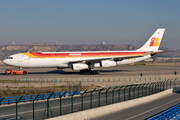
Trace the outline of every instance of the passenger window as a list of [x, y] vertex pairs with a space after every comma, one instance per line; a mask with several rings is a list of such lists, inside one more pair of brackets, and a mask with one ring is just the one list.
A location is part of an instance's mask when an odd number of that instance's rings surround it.
[[7, 59], [13, 59], [13, 57], [7, 57]]

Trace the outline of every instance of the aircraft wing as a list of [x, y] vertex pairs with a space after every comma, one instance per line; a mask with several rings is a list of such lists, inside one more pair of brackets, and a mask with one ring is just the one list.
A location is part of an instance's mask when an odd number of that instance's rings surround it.
[[67, 62], [70, 64], [79, 63], [87, 63], [85, 64], [90, 63], [98, 63], [102, 61], [103, 60], [110, 60], [117, 61], [121, 61], [125, 59], [135, 58], [139, 57], [143, 57], [145, 55], [139, 55], [137, 56], [129, 56], [115, 57], [109, 57], [103, 58], [89, 59], [83, 60], [71, 61]]

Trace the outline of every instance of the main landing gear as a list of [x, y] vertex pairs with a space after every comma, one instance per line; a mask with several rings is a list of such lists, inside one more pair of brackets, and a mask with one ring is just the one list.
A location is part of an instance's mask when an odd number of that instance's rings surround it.
[[101, 72], [98, 70], [94, 70], [84, 69], [79, 71], [81, 72], [79, 73], [86, 73], [95, 74], [99, 74]]

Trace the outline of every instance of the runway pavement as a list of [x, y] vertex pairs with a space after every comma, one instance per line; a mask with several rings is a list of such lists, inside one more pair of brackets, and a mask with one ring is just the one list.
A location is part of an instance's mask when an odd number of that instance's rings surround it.
[[[174, 76], [174, 71], [176, 71], [178, 76], [178, 73], [180, 73], [180, 63], [166, 63], [162, 64], [153, 64], [147, 65], [141, 66], [143, 65], [137, 66], [119, 66], [103, 68], [98, 68], [96, 69], [100, 70], [100, 74], [93, 75], [91, 74], [80, 74], [79, 71], [74, 71], [70, 69], [65, 69], [47, 68], [30, 68], [26, 69], [30, 73], [27, 75], [14, 75], [16, 76], [10, 75], [8, 76], [3, 74], [6, 68], [10, 68], [7, 66], [0, 66], [0, 78], [3, 77], [7, 79], [14, 79], [14, 77], [21, 78], [40, 78], [38, 77], [47, 78], [86, 78], [109, 77], [117, 77], [121, 76], [125, 77], [130, 76], [140, 76], [140, 73], [143, 73], [143, 76], [153, 76], [170, 75]], [[15, 69], [19, 69], [17, 68], [12, 68]]]
[[[41, 78], [39, 77], [46, 79], [54, 78], [63, 79], [67, 79], [72, 80], [70, 79], [78, 80], [87, 79], [91, 80], [94, 79], [94, 83], [92, 84], [98, 84], [98, 78], [102, 80], [104, 78], [113, 80], [113, 78], [120, 78], [121, 76], [121, 81], [122, 85], [123, 83], [136, 82], [131, 79], [131, 81], [130, 82], [129, 78], [136, 78], [136, 80], [140, 78], [140, 73], [143, 73], [143, 80], [145, 77], [149, 79], [150, 77], [173, 78], [175, 77], [174, 72], [175, 70], [177, 73], [176, 77], [179, 77], [178, 73], [180, 73], [180, 64], [178, 64], [174, 63], [174, 64], [166, 65], [157, 64], [159, 65], [140, 66], [119, 66], [107, 68], [99, 68], [100, 72], [101, 72], [99, 75], [81, 74], [77, 71], [73, 71], [70, 69], [59, 70], [55, 68], [38, 68], [26, 69], [30, 72], [29, 73], [28, 75], [22, 75], [8, 76], [4, 75], [4, 70], [8, 67], [6, 66], [0, 66], [0, 80], [3, 76], [3, 78], [7, 80], [7, 79], [14, 80], [14, 77], [22, 79], [30, 78], [34, 79], [35, 78]], [[28, 119], [32, 119], [32, 103], [27, 103], [29, 104], [22, 104], [18, 105], [19, 114], [19, 118], [27, 120]], [[0, 120], [5, 120], [9, 118], [15, 117], [15, 105], [11, 105], [11, 106], [4, 107], [0, 107]], [[43, 119], [45, 112], [46, 101], [41, 101], [43, 102], [36, 102], [35, 105], [35, 111], [37, 119]], [[59, 99], [57, 99], [50, 101], [50, 103], [51, 109], [53, 113], [53, 116], [57, 116], [60, 114], [59, 111], [60, 107], [59, 106]], [[62, 100], [63, 105], [63, 109], [62, 114], [72, 113], [71, 112], [71, 98], [66, 98]], [[81, 101], [80, 96], [74, 98], [74, 112], [79, 110], [81, 109], [80, 102]], [[146, 110], [150, 109], [152, 108], [141, 106], [144, 109], [136, 108], [133, 109], [132, 116], [134, 116]], [[90, 105], [89, 98], [90, 100], [89, 95], [88, 95], [84, 97], [84, 109], [88, 109]], [[98, 95], [94, 93], [93, 98], [93, 107], [97, 107], [98, 105], [98, 99], [97, 101]], [[126, 112], [122, 113], [121, 112], [122, 119], [126, 119], [130, 118], [131, 115], [128, 115], [129, 111], [124, 111]], [[108, 82], [104, 83], [99, 81], [99, 85], [104, 85], [104, 86], [117, 84], [117, 82]], [[101, 106], [106, 104], [105, 103], [105, 94], [101, 94]], [[171, 101], [173, 100], [171, 99], [175, 99], [177, 98], [173, 96], [179, 96], [176, 94], [172, 94], [174, 95], [169, 98], [165, 98], [166, 102]], [[108, 102], [109, 105], [111, 102], [111, 93], [109, 93]], [[155, 103], [154, 105], [149, 104], [150, 107], [160, 105], [159, 103], [163, 103], [161, 102], [157, 102], [158, 104]], [[149, 117], [146, 114], [144, 118]], [[117, 117], [113, 117], [118, 119], [119, 117], [118, 115]], [[125, 82], [123, 78], [127, 79]], [[91, 84], [88, 82], [86, 82], [86, 84]], [[155, 111], [154, 113], [151, 114], [155, 114]], [[118, 83], [120, 83], [119, 80]], [[121, 97], [123, 97], [122, 94]], [[111, 117], [108, 118], [112, 118], [112, 116]], [[149, 116], [151, 115], [150, 113]], [[140, 119], [142, 118], [137, 118]]]
[[[143, 65], [133, 66], [120, 66], [104, 68], [96, 68], [99, 69], [101, 73], [97, 75], [85, 74], [80, 74], [79, 71], [73, 71], [70, 69], [65, 69], [61, 70], [54, 68], [32, 68], [27, 69], [29, 73], [28, 75], [4, 75], [4, 70], [8, 67], [6, 66], [0, 66], [0, 80], [4, 79], [7, 80], [16, 80], [14, 79], [28, 81], [28, 83], [19, 83], [18, 87], [19, 86], [30, 86], [39, 87], [42, 85], [43, 87], [48, 86], [56, 86], [67, 85], [67, 82], [73, 83], [77, 83], [81, 81], [83, 86], [91, 85], [95, 85], [103, 87], [106, 86], [118, 84], [122, 84], [138, 82], [142, 82], [153, 81], [169, 79], [177, 77], [179, 77], [180, 78], [179, 72], [180, 74], [180, 63], [166, 63], [160, 64], [152, 64], [141, 66]], [[4, 86], [9, 86], [9, 87], [13, 86], [13, 83], [5, 83]], [[175, 70], [177, 73], [176, 77], [174, 74]], [[34, 79], [36, 79], [36, 83], [33, 83]], [[141, 78], [140, 73], [144, 74]], [[53, 82], [55, 78], [57, 82]], [[1, 88], [3, 84], [0, 84]], [[16, 69], [18, 68], [14, 68], [12, 69]], [[37, 82], [38, 80], [39, 78], [39, 82]]]
[[[33, 114], [32, 111], [32, 101], [31, 103], [21, 104], [18, 105], [18, 116], [23, 120], [28, 120], [32, 119]], [[14, 118], [16, 115], [16, 106], [14, 105], [10, 105], [8, 106], [1, 106], [0, 109], [0, 120], [5, 120]], [[35, 102], [35, 119], [41, 120], [42, 119], [47, 117], [46, 100], [39, 102]], [[72, 101], [71, 97], [66, 98], [62, 99], [62, 115], [64, 114], [68, 114], [72, 112]], [[56, 100], [50, 100], [50, 103], [49, 103], [52, 113], [52, 115], [53, 117], [61, 115], [60, 114], [60, 100], [58, 99], [54, 99]], [[131, 97], [130, 99], [129, 96], [129, 91], [127, 90], [124, 98], [124, 90], [122, 89], [120, 93], [120, 99], [121, 103], [125, 99], [127, 100], [132, 99], [135, 97], [142, 96], [142, 91], [140, 90], [138, 94], [138, 89], [135, 90], [135, 95], [134, 97], [134, 93], [132, 90]], [[81, 96], [76, 96], [78, 97], [74, 97], [73, 102], [73, 112], [81, 111], [82, 108], [81, 103]], [[115, 91], [114, 94], [114, 99], [112, 97], [112, 91], [109, 91], [107, 95], [107, 104], [111, 104], [113, 100], [114, 100], [114, 103], [117, 103], [119, 99], [118, 92], [119, 91]], [[83, 110], [90, 109], [91, 106], [90, 101], [90, 94], [86, 94], [88, 95], [84, 95], [83, 102]], [[98, 107], [99, 99], [98, 99], [99, 97], [98, 92], [97, 92], [92, 95], [92, 108]], [[105, 91], [100, 94], [100, 105], [102, 106], [106, 105], [106, 96]], [[143, 93], [144, 95], [146, 94], [145, 89], [143, 89]], [[49, 116], [51, 117], [51, 115], [49, 112]], [[151, 88], [150, 92], [152, 90]], [[146, 92], [149, 93], [149, 91]]]
[[106, 115], [96, 118], [90, 119], [93, 120], [144, 120], [167, 109], [180, 103], [180, 94], [178, 93], [172, 93], [169, 95], [164, 97], [145, 104], [134, 107], [121, 111], [116, 112], [108, 115]]

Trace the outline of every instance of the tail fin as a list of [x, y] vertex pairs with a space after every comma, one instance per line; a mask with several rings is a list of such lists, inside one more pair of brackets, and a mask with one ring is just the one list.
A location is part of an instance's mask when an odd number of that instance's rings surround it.
[[156, 31], [149, 39], [142, 47], [136, 50], [137, 51], [157, 51], [159, 47], [164, 33], [165, 29], [163, 28], [159, 29], [156, 30]]

